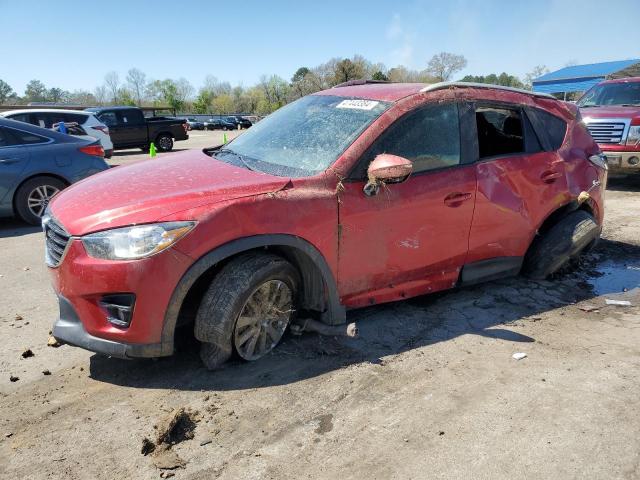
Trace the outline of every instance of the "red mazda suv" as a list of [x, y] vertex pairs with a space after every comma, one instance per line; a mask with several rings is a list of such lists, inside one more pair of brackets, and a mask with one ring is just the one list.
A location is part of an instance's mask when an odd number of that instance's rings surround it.
[[190, 328], [201, 345], [200, 354], [206, 366], [213, 369], [233, 355], [252, 361], [265, 355], [277, 345], [289, 325], [305, 317], [333, 326], [345, 323], [348, 310], [522, 273], [543, 279], [599, 239], [603, 218], [603, 194], [608, 173], [600, 151], [582, 122], [577, 107], [545, 95], [502, 87], [468, 83], [398, 84], [355, 81], [307, 96], [278, 110], [229, 143], [204, 150], [192, 150], [116, 168], [88, 178], [65, 190], [52, 201], [42, 224], [46, 237], [46, 260], [59, 301], [60, 314], [52, 334], [62, 342], [119, 358], [171, 356], [177, 326]]

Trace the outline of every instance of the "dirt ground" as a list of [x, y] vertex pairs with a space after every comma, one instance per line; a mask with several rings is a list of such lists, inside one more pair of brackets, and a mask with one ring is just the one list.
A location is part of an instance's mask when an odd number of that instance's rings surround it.
[[[312, 334], [286, 338], [271, 356], [257, 363], [232, 362], [218, 372], [208, 372], [201, 366], [195, 350], [187, 348], [169, 359], [128, 361], [105, 358], [70, 346], [46, 347], [48, 333], [58, 311], [43, 261], [42, 233], [15, 221], [0, 220], [0, 465], [0, 478], [15, 479], [158, 479], [173, 475], [178, 479], [297, 479], [301, 478], [384, 479], [467, 478], [486, 479], [640, 479], [640, 182], [636, 179], [610, 180], [604, 235], [599, 247], [575, 270], [550, 281], [534, 282], [517, 278], [352, 312], [347, 317], [360, 325], [359, 339], [323, 337]], [[630, 300], [633, 306], [607, 306], [604, 299]], [[126, 153], [113, 158], [115, 165], [140, 156]], [[528, 354], [522, 361], [511, 358], [516, 351]], [[174, 429], [165, 425], [178, 411]], [[192, 142], [208, 142], [210, 138], [193, 137]], [[156, 465], [178, 468], [161, 471]], [[34, 356], [21, 357], [28, 348]]]

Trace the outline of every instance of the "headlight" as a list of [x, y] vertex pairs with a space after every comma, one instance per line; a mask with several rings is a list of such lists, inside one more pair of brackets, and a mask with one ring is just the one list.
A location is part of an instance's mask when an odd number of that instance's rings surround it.
[[110, 260], [121, 260], [138, 259], [150, 256], [160, 252], [171, 246], [184, 236], [195, 226], [195, 222], [172, 222], [166, 223], [150, 224], [114, 229], [87, 235], [81, 239], [88, 254], [95, 258]]
[[631, 126], [628, 133], [627, 138], [626, 144], [629, 145], [635, 145], [639, 143], [640, 141], [640, 126]]

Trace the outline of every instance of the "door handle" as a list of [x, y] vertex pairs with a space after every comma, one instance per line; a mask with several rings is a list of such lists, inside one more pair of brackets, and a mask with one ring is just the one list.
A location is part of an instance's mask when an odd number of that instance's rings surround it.
[[0, 164], [11, 164], [19, 162], [19, 159], [13, 158], [9, 158], [7, 159], [0, 159]]
[[454, 208], [460, 206], [464, 202], [471, 199], [472, 195], [471, 193], [453, 192], [446, 196], [444, 200], [445, 205]]
[[557, 179], [561, 177], [561, 173], [549, 170], [542, 173], [541, 177], [540, 177], [543, 182], [547, 184], [549, 184], [554, 183]]

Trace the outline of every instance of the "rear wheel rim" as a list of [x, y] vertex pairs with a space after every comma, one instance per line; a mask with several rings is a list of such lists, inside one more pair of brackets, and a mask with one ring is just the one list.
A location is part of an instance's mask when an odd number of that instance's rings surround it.
[[291, 288], [284, 282], [280, 280], [268, 280], [257, 287], [251, 294], [245, 303], [237, 320], [234, 331], [234, 345], [240, 357], [246, 360], [257, 360], [271, 351], [280, 341], [288, 325], [293, 309], [293, 296]]
[[160, 147], [165, 150], [171, 148], [171, 139], [168, 137], [161, 137], [158, 142]]
[[42, 217], [52, 197], [59, 192], [59, 189], [51, 185], [40, 185], [31, 191], [27, 199], [27, 204], [30, 212], [37, 217]]

